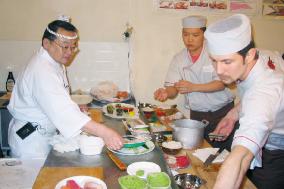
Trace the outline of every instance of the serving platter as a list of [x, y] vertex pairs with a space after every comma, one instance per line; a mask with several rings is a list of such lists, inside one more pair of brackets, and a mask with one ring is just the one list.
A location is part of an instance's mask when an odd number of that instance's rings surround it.
[[109, 148], [108, 149], [114, 153], [122, 155], [140, 155], [148, 153], [154, 150], [155, 146], [155, 144], [151, 141], [147, 141], [146, 140], [145, 145], [147, 145], [147, 148], [142, 146], [137, 147], [133, 148], [126, 148], [124, 147], [119, 150], [113, 150]]
[[[137, 119], [139, 116], [139, 112], [138, 107], [137, 109], [134, 105], [123, 103], [111, 103], [104, 105], [102, 108], [102, 110], [106, 116], [117, 119]], [[108, 111], [109, 107], [111, 107], [112, 111]], [[121, 114], [120, 115], [118, 110], [120, 110]]]
[[119, 98], [115, 97], [108, 99], [100, 99], [96, 97], [98, 96], [92, 95], [93, 99], [94, 100], [101, 103], [105, 104], [112, 103], [118, 103], [125, 102], [131, 99], [131, 95], [129, 93], [128, 96], [125, 98]]
[[[144, 162], [135, 162], [131, 164], [127, 167], [127, 173], [130, 175], [135, 175], [141, 178], [146, 179], [147, 175], [150, 173], [157, 172], [161, 172], [161, 170], [160, 166], [152, 162], [142, 161]], [[138, 173], [141, 172], [141, 175]]]
[[56, 184], [55, 189], [60, 189], [64, 186], [66, 186], [67, 182], [67, 181], [72, 180], [76, 182], [79, 186], [83, 188], [85, 183], [87, 182], [91, 182], [97, 184], [99, 184], [102, 188], [103, 189], [107, 189], [107, 187], [105, 183], [106, 182], [104, 182], [100, 179], [95, 177], [87, 176], [75, 176], [67, 178], [66, 178], [57, 183], [57, 186]]

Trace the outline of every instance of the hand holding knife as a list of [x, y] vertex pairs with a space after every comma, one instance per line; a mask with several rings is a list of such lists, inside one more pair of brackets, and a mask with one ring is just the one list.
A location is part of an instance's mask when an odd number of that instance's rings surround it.
[[204, 165], [206, 167], [208, 167], [211, 163], [212, 165], [212, 163], [217, 157], [224, 149], [225, 148], [219, 148], [217, 152], [214, 154], [210, 154], [208, 158], [205, 160]]

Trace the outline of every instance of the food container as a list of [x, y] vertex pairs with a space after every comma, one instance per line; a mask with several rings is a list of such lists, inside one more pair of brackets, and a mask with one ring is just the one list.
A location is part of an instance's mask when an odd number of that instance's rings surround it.
[[174, 141], [170, 141], [168, 142], [163, 142], [162, 145], [162, 149], [166, 154], [175, 155], [179, 153], [182, 149], [182, 144], [179, 142]]
[[93, 136], [82, 135], [81, 137], [80, 135], [80, 152], [85, 155], [96, 155], [101, 153], [104, 145], [104, 142], [102, 138]]
[[199, 121], [188, 119], [180, 119], [182, 120], [177, 120], [173, 122], [173, 125], [171, 125], [173, 129], [173, 136], [176, 141], [180, 141], [182, 144], [184, 149], [192, 149], [196, 148], [201, 145], [202, 141], [203, 141], [204, 129], [209, 123], [207, 120]]
[[127, 175], [125, 176], [119, 177], [118, 180], [119, 184], [121, 188], [122, 189], [134, 189], [132, 188], [139, 189], [147, 189], [147, 185], [146, 181], [142, 179], [137, 176], [133, 175]]
[[148, 174], [147, 178], [148, 188], [151, 189], [167, 189], [171, 188], [171, 181], [168, 175], [164, 172], [158, 172], [156, 173], [152, 173]]
[[182, 188], [189, 189], [198, 189], [202, 186], [201, 185], [206, 183], [206, 181], [197, 176], [186, 173], [182, 173], [184, 174], [178, 174], [174, 176], [175, 181], [178, 186]]

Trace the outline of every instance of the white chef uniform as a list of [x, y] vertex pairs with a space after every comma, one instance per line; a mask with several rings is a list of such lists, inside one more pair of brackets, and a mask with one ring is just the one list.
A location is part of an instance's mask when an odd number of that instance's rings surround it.
[[[18, 76], [11, 98], [8, 108], [13, 117], [10, 123], [8, 137], [10, 147], [13, 156], [20, 157], [46, 157], [50, 149], [50, 145], [47, 143], [49, 138], [56, 134], [56, 128], [64, 136], [68, 138], [76, 135], [80, 133], [82, 128], [91, 118], [81, 112], [78, 106], [71, 99], [69, 93], [69, 87], [64, 66], [54, 61], [45, 49], [42, 46], [39, 51], [32, 57], [29, 63], [23, 71]], [[28, 122], [31, 122], [34, 126], [38, 125], [37, 130], [23, 140], [15, 133]]]
[[284, 96], [284, 78], [281, 72], [274, 71], [267, 66], [267, 57], [262, 52], [257, 62], [246, 79], [237, 85], [241, 100], [241, 108], [239, 121], [241, 126], [236, 132], [232, 146], [241, 145], [249, 149], [255, 156], [254, 160], [251, 164], [251, 168], [257, 167], [261, 167], [262, 163], [261, 154], [261, 149], [265, 144], [265, 148], [269, 150], [274, 150], [279, 149], [284, 150]]
[[[214, 69], [211, 61], [207, 52], [206, 43], [204, 43], [202, 51], [197, 61], [194, 64], [186, 48], [174, 56], [167, 73], [165, 81], [164, 86], [173, 86], [174, 83], [180, 80], [187, 80], [193, 83], [200, 84], [208, 83], [214, 80], [220, 80], [216, 73]], [[185, 101], [191, 110], [198, 111], [202, 112], [215, 111], [223, 107], [229, 103], [233, 101], [234, 97], [230, 91], [226, 87], [224, 90], [207, 93], [205, 92], [192, 92], [185, 95]]]

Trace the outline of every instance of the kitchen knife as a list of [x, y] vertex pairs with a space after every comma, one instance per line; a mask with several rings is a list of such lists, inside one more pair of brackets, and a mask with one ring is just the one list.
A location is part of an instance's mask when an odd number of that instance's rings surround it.
[[209, 156], [204, 163], [204, 166], [207, 167], [208, 167], [208, 165], [212, 164], [212, 163], [216, 158], [224, 149], [225, 148], [219, 148], [217, 152], [214, 154], [210, 154]]
[[120, 170], [125, 171], [127, 168], [126, 164], [115, 155], [111, 152], [108, 150], [107, 153], [110, 158]]

